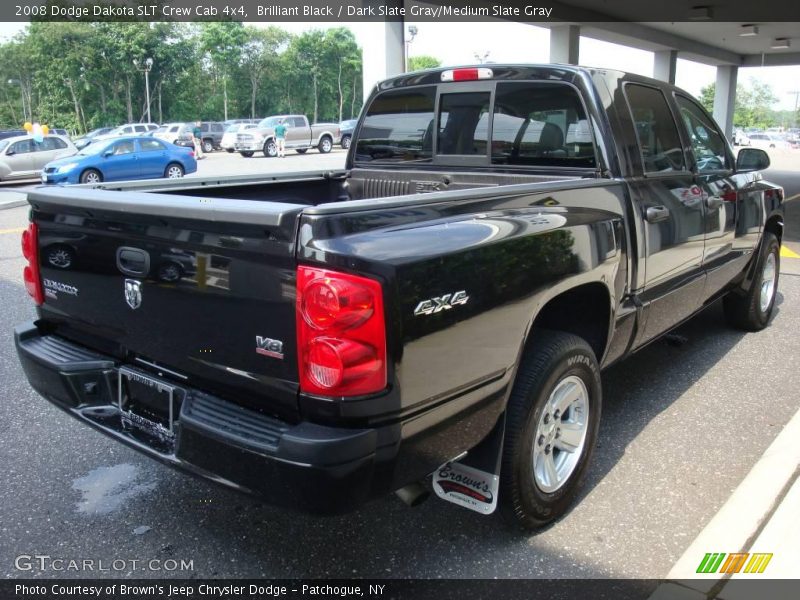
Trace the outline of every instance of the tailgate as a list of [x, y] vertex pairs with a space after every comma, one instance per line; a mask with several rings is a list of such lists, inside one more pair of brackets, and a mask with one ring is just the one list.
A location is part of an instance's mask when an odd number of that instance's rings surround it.
[[256, 408], [283, 415], [297, 413], [297, 374], [295, 333], [295, 227], [303, 206], [266, 202], [85, 189], [40, 189], [29, 194], [33, 218], [39, 227], [40, 265], [46, 300], [41, 307], [41, 318], [58, 334], [146, 369], [160, 368], [167, 376]]

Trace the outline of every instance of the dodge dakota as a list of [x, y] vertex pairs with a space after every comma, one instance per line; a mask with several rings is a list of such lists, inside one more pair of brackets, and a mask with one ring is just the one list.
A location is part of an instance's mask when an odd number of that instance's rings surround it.
[[565, 513], [576, 494], [597, 440], [602, 400], [601, 371], [663, 335], [720, 298], [730, 325], [755, 332], [768, 326], [775, 303], [783, 226], [783, 189], [761, 178], [770, 158], [761, 150], [743, 148], [736, 158], [716, 122], [693, 97], [672, 85], [631, 74], [561, 65], [492, 65], [403, 74], [376, 85], [358, 120], [343, 170], [38, 188], [29, 194], [31, 224], [23, 234], [24, 284], [37, 306], [38, 318], [15, 329], [16, 348], [29, 382], [41, 395], [76, 419], [163, 463], [286, 506], [324, 513], [344, 512], [392, 491], [415, 504], [431, 486], [438, 496], [484, 514], [497, 511], [523, 530], [537, 529]]

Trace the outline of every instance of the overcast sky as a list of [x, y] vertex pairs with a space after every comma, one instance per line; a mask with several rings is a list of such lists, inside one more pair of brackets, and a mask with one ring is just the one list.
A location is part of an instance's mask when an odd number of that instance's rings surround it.
[[[425, 23], [414, 23], [419, 31], [410, 48], [410, 55], [430, 55], [439, 58], [445, 66], [476, 63], [476, 54], [491, 62], [532, 63], [547, 63], [549, 56], [549, 31], [544, 28], [514, 23]], [[652, 77], [653, 56], [650, 52], [581, 37], [579, 61], [581, 65], [617, 69]], [[770, 85], [778, 98], [775, 109], [794, 109], [796, 100], [794, 90], [800, 90], [800, 67], [739, 68], [739, 81], [746, 84], [751, 77]], [[715, 67], [679, 59], [677, 66], [676, 84], [697, 96], [702, 88], [715, 80]], [[280, 23], [281, 27], [295, 33], [310, 29], [346, 26], [353, 31], [359, 44], [363, 47], [377, 26], [369, 23]], [[23, 29], [24, 23], [0, 23], [0, 39], [6, 39]]]

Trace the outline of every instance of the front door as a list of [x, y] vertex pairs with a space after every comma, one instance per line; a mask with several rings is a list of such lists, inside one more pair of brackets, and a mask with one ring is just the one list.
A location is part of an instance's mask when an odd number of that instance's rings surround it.
[[4, 162], [8, 165], [10, 172], [7, 177], [10, 178], [25, 178], [32, 177], [35, 173], [32, 156], [33, 148], [33, 142], [32, 137], [9, 144], [4, 157]]

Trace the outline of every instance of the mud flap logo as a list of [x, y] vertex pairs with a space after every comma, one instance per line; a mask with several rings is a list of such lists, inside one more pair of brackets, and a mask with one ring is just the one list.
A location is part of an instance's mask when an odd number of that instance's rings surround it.
[[435, 471], [433, 478], [433, 485], [436, 495], [442, 499], [483, 514], [491, 514], [496, 508], [499, 479], [497, 475], [466, 466], [460, 463], [455, 462], [446, 464]]

